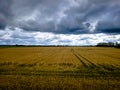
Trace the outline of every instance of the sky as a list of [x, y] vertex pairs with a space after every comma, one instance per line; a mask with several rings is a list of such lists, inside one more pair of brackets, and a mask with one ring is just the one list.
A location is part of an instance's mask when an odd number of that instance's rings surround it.
[[17, 44], [24, 45], [95, 45], [100, 42], [120, 42], [120, 0], [0, 0], [0, 45], [13, 45]]

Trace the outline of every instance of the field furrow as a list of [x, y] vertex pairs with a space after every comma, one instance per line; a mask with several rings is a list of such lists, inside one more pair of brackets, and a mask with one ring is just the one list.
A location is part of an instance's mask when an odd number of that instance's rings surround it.
[[[115, 65], [120, 65], [120, 60], [117, 58], [120, 58], [120, 55], [119, 57], [118, 52], [120, 51], [118, 48], [117, 51], [116, 51], [116, 49], [111, 48], [110, 47], [108, 51], [108, 47], [106, 50], [106, 48], [102, 48], [102, 51], [101, 48], [93, 47], [95, 48], [91, 47], [86, 47], [84, 48], [78, 48], [76, 49], [78, 53], [88, 59], [89, 59], [89, 61], [95, 64], [108, 64], [112, 65], [110, 64]], [[112, 55], [110, 56], [108, 56], [110, 52], [110, 55], [112, 51], [113, 52], [114, 49], [116, 52], [115, 52], [114, 53], [112, 57]], [[114, 54], [116, 54], [117, 57], [114, 58]], [[103, 54], [100, 54], [101, 53]], [[108, 55], [105, 55], [106, 54]]]
[[109, 48], [87, 47], [15, 47], [9, 48], [0, 48], [0, 89], [3, 90], [22, 90], [31, 89], [35, 90], [39, 89], [41, 90], [41, 88], [47, 90], [46, 86], [50, 88], [50, 90], [52, 89], [56, 90], [56, 89], [60, 90], [60, 88], [64, 90], [65, 89], [71, 89], [72, 87], [76, 87], [73, 89], [84, 90], [88, 90], [88, 88], [92, 88], [89, 90], [95, 90], [99, 88], [99, 90], [119, 90], [120, 88], [120, 54], [120, 49], [113, 48]]
[[82, 59], [77, 55], [73, 49], [71, 49], [72, 52], [75, 57], [86, 67], [87, 67], [86, 63], [82, 61]]

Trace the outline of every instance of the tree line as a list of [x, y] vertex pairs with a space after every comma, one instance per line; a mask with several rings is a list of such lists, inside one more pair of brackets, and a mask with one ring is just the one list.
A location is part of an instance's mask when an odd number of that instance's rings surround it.
[[115, 47], [120, 48], [120, 43], [116, 42], [101, 42], [96, 45], [96, 46], [101, 47]]

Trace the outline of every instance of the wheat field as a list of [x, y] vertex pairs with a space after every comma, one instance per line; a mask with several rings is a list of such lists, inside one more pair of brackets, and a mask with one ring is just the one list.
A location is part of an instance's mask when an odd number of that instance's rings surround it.
[[66, 89], [91, 90], [119, 90], [120, 88], [120, 54], [120, 49], [109, 47], [110, 48], [104, 47], [10, 47], [4, 48], [0, 47], [0, 89], [12, 90], [17, 89], [21, 90], [26, 89], [56, 89]]

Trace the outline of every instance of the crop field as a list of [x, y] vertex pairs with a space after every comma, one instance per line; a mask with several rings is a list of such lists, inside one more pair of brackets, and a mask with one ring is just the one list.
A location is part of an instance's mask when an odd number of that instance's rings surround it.
[[108, 47], [4, 47], [0, 47], [0, 89], [3, 90], [19, 90], [28, 89], [26, 90], [33, 89], [33, 90], [40, 89], [45, 89], [74, 90], [120, 90], [120, 49], [116, 48]]

